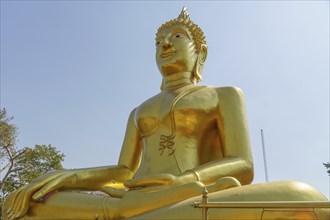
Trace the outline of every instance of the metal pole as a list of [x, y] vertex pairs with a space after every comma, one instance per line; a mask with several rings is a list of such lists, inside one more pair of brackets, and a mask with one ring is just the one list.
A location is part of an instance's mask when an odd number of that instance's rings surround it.
[[262, 143], [263, 155], [264, 164], [265, 174], [266, 182], [270, 181], [269, 180], [268, 173], [267, 160], [266, 155], [265, 144], [264, 140], [263, 129], [261, 129], [261, 139]]
[[280, 208], [284, 209], [299, 208], [325, 208], [330, 209], [330, 202], [328, 201], [256, 201], [251, 201], [249, 202], [210, 202], [206, 204], [202, 203], [195, 203], [194, 206], [196, 208], [203, 208], [201, 209], [210, 208], [249, 208], [247, 209], [254, 208]]
[[202, 205], [204, 205], [202, 209], [202, 220], [208, 220], [208, 208], [207, 206], [208, 202], [208, 198], [207, 196], [208, 192], [206, 187], [205, 187], [203, 192], [202, 201]]

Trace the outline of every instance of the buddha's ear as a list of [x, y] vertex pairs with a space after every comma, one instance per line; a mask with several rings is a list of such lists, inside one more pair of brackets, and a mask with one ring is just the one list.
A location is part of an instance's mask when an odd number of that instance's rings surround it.
[[208, 51], [207, 45], [206, 44], [202, 44], [200, 50], [198, 57], [198, 60], [199, 64], [204, 65], [205, 62], [207, 57]]
[[194, 75], [197, 82], [201, 81], [202, 79], [202, 73], [203, 67], [207, 57], [208, 49], [206, 44], [202, 44], [200, 48], [200, 50], [198, 56], [197, 61], [195, 65]]

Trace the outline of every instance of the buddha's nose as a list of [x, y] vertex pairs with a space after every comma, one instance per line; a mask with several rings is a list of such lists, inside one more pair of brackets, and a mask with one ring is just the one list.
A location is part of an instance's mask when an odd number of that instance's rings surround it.
[[172, 44], [167, 42], [164, 42], [162, 46], [164, 50], [166, 50], [172, 47]]

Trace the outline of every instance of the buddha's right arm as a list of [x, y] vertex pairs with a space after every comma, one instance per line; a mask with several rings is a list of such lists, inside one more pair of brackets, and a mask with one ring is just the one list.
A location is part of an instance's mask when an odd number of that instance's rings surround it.
[[118, 165], [91, 168], [57, 171], [52, 175], [51, 173], [40, 177], [34, 182], [41, 182], [42, 187], [34, 194], [33, 198], [37, 200], [41, 198], [49, 192], [58, 189], [71, 189], [94, 190], [102, 190], [104, 186], [113, 186], [120, 185], [124, 182], [132, 178], [140, 163], [141, 154], [140, 137], [138, 132], [134, 124], [134, 118], [135, 110], [133, 110], [130, 115], [128, 122], [125, 136], [119, 160]]

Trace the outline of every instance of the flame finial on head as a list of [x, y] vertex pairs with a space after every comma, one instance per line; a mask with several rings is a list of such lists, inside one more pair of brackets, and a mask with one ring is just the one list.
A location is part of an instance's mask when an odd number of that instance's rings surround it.
[[180, 18], [184, 20], [190, 20], [189, 14], [186, 7], [184, 6], [182, 9], [182, 10], [179, 16], [178, 17], [179, 20]]

